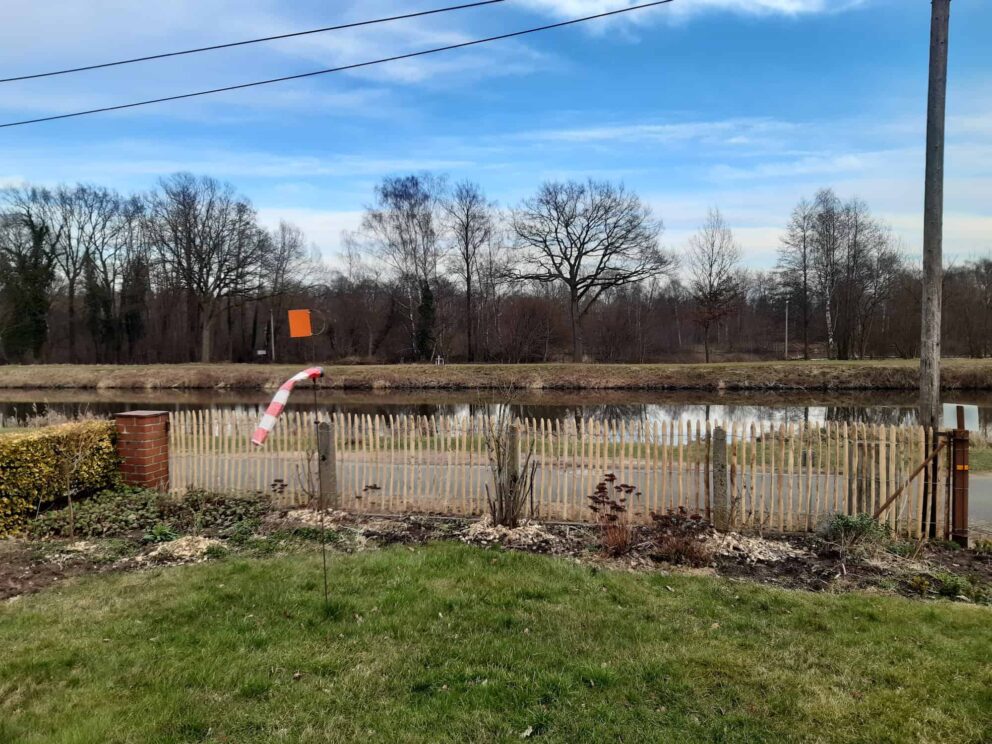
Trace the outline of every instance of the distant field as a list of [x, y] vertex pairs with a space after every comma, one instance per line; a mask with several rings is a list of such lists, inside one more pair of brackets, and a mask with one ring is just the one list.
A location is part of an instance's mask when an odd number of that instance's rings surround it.
[[[423, 365], [325, 366], [324, 387], [377, 390], [428, 389], [496, 389], [512, 387], [539, 390], [819, 390], [913, 390], [918, 386], [917, 360], [887, 360], [883, 361], [838, 361], [693, 364], [533, 364], [509, 365], [453, 364], [442, 367]], [[272, 389], [305, 365], [199, 364], [166, 365], [0, 365], [0, 388], [187, 389]], [[992, 390], [992, 360], [955, 359], [943, 362], [943, 384], [946, 389]]]

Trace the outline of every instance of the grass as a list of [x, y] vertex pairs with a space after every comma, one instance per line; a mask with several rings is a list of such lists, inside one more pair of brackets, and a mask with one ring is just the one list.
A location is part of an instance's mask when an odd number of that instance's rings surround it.
[[262, 559], [226, 558], [194, 566], [90, 577], [0, 607], [0, 742], [322, 742], [517, 741], [524, 737], [542, 741], [984, 741], [992, 725], [992, 616], [987, 609], [956, 604], [915, 602], [892, 597], [788, 592], [704, 577], [602, 571], [546, 557], [439, 544], [333, 556], [330, 567], [333, 604], [325, 613], [320, 596], [319, 556], [308, 554]]
[[[541, 390], [595, 389], [638, 390], [915, 390], [918, 386], [918, 360], [884, 360], [880, 361], [811, 361], [695, 364], [537, 364], [502, 365], [456, 364], [444, 366], [414, 365], [325, 366], [324, 386], [342, 389], [503, 389], [507, 387]], [[272, 389], [305, 365], [198, 364], [167, 365], [0, 365], [0, 388], [192, 389]], [[992, 389], [992, 360], [952, 359], [942, 361], [942, 383], [945, 389]]]
[[976, 442], [971, 444], [969, 452], [969, 467], [972, 472], [987, 472], [992, 471], [992, 444], [986, 442], [978, 443]]

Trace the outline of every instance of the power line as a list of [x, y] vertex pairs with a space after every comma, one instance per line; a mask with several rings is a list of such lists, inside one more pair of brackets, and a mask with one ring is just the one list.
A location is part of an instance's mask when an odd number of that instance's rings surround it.
[[505, 2], [505, 0], [480, 0], [480, 1], [399, 15], [349, 23], [290, 33], [269, 36], [184, 50], [157, 54], [109, 62], [0, 79], [0, 83], [19, 81], [56, 76], [153, 60], [192, 54], [308, 35], [397, 21]]
[[584, 22], [670, 3], [674, 0], [656, 0], [650, 2], [551, 24], [440, 47], [326, 69], [217, 88], [201, 91], [97, 108], [88, 110], [0, 124], [0, 128], [6, 128], [83, 116], [208, 95], [357, 69], [385, 63], [418, 57], [478, 45], [572, 25]]

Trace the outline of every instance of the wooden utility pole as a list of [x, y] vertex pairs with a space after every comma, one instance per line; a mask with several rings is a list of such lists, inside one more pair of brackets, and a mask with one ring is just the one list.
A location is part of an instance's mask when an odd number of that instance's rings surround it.
[[939, 426], [941, 413], [940, 394], [940, 355], [942, 280], [942, 235], [945, 110], [950, 0], [932, 0], [926, 143], [923, 253], [923, 278], [920, 375], [920, 417], [922, 425], [934, 430]]

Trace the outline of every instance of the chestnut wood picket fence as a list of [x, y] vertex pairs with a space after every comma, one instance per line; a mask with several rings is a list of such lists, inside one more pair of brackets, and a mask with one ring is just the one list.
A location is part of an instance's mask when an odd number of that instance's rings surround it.
[[[727, 424], [727, 469], [733, 524], [770, 531], [809, 531], [830, 514], [873, 513], [913, 472], [925, 457], [922, 427], [829, 422], [808, 424]], [[712, 432], [718, 422], [686, 421], [623, 421], [524, 419], [517, 422], [522, 456], [531, 451], [536, 468], [532, 504], [537, 519], [589, 521], [588, 498], [607, 472], [636, 488], [627, 501], [632, 519], [649, 522], [651, 513], [681, 508], [708, 515], [712, 506]], [[377, 416], [321, 413], [321, 421], [332, 421], [341, 508], [369, 513], [412, 512], [475, 515], [486, 513], [486, 486], [492, 487], [482, 417], [444, 416]], [[181, 493], [191, 488], [269, 492], [280, 505], [305, 504], [316, 489], [314, 414], [286, 410], [264, 447], [256, 448], [248, 441], [258, 421], [244, 412], [207, 409], [170, 413], [170, 460], [172, 489]], [[899, 534], [914, 538], [927, 518], [923, 475], [917, 475], [880, 518]], [[946, 518], [943, 490], [939, 491], [938, 529]]]

